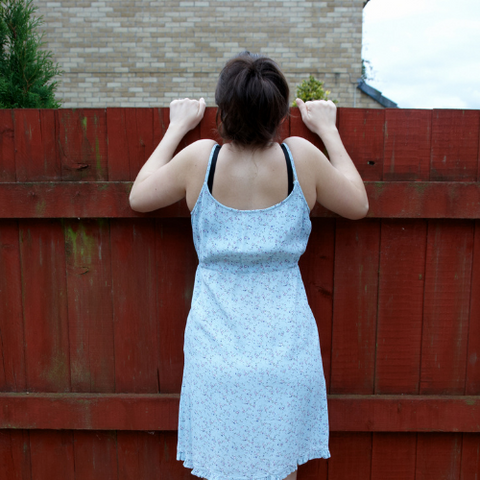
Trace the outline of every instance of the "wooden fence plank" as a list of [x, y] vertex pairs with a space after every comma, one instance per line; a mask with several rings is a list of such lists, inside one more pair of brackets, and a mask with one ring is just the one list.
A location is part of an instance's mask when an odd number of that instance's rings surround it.
[[129, 144], [127, 136], [127, 128], [124, 108], [106, 108], [106, 115], [107, 132], [108, 148], [107, 154], [108, 162], [108, 179], [111, 181], [132, 180], [133, 175], [130, 171]]
[[417, 435], [414, 433], [373, 433], [372, 456], [372, 475], [371, 480], [415, 480], [415, 471]]
[[26, 382], [23, 317], [22, 302], [22, 284], [20, 264], [20, 257], [18, 221], [11, 220], [0, 223], [0, 357], [2, 361], [0, 365], [0, 391], [23, 391], [26, 387]]
[[57, 152], [62, 169], [62, 178], [67, 181], [76, 180], [87, 181], [108, 179], [107, 157], [106, 118], [106, 109], [83, 109], [73, 110], [61, 109], [56, 111]]
[[69, 330], [72, 392], [115, 392], [113, 317], [112, 308], [112, 287], [109, 227], [105, 220], [64, 221], [65, 237]]
[[8, 110], [0, 109], [0, 182], [16, 182], [15, 154], [14, 133], [14, 110]]
[[313, 219], [312, 226], [312, 231], [306, 251], [299, 263], [309, 303], [316, 320], [319, 332], [323, 364], [327, 390], [330, 388], [330, 378], [332, 347], [333, 296], [334, 251], [335, 247], [335, 219]]
[[477, 480], [480, 475], [480, 434], [463, 433], [462, 450], [461, 471], [460, 480]]
[[383, 168], [383, 179], [397, 181], [404, 180], [428, 180], [430, 171], [431, 133], [432, 111], [426, 110], [386, 109], [385, 114], [385, 156]]
[[171, 219], [157, 222], [156, 231], [157, 270], [156, 275], [158, 282], [156, 287], [159, 311], [157, 319], [159, 334], [158, 366], [159, 372], [159, 391], [163, 393], [173, 393], [180, 392], [183, 368], [183, 345], [185, 325], [191, 302], [196, 266], [198, 262], [193, 243], [190, 222], [186, 219]]
[[480, 112], [475, 110], [434, 110], [432, 121], [432, 144], [430, 181], [445, 181], [449, 180], [462, 181], [476, 181], [478, 172], [479, 136]]
[[30, 457], [30, 436], [28, 431], [24, 430], [18, 430], [11, 429], [7, 430], [0, 430], [0, 478], [11, 480], [32, 480]]
[[64, 480], [75, 480], [74, 451], [73, 432], [69, 431], [48, 431], [32, 430], [30, 433], [30, 442], [32, 473], [32, 479], [39, 480], [50, 480], [58, 478]]
[[[218, 144], [223, 144], [223, 140], [219, 134], [216, 125], [216, 116], [217, 108], [207, 108], [205, 112], [204, 118], [200, 124], [200, 133], [199, 137], [203, 139], [211, 139], [215, 140]], [[288, 129], [290, 124], [287, 124]]]
[[369, 394], [374, 392], [375, 333], [378, 280], [380, 226], [377, 221], [369, 221], [352, 224], [345, 220], [337, 220], [335, 253], [336, 257], [334, 276], [335, 287], [333, 303], [332, 366], [330, 389], [331, 393], [346, 393]]
[[473, 223], [465, 221], [459, 221], [454, 224], [442, 221], [430, 221], [428, 228], [427, 259], [425, 277], [424, 317], [423, 328], [420, 393], [429, 394], [464, 394], [466, 383], [467, 339], [468, 334], [473, 243]]
[[27, 388], [32, 391], [55, 392], [67, 392], [71, 389], [66, 289], [64, 239], [63, 229], [59, 220], [49, 221], [36, 221], [20, 222], [20, 245], [23, 288], [23, 302], [25, 337]]
[[114, 323], [115, 385], [116, 392], [159, 392], [159, 385], [157, 359], [158, 357], [158, 318], [156, 293], [157, 281], [155, 270], [156, 259], [155, 244], [155, 228], [154, 223], [140, 219], [126, 222], [120, 221], [110, 222], [112, 273], [112, 288], [115, 301], [113, 305]]
[[338, 112], [339, 120], [339, 131], [346, 149], [356, 166], [363, 180], [367, 181], [372, 180], [383, 180], [384, 144], [384, 136], [385, 110], [375, 109], [370, 110], [350, 108], [343, 108]]
[[417, 451], [416, 480], [460, 480], [460, 474], [462, 434], [440, 433], [433, 434], [423, 434], [418, 436], [417, 447]]
[[102, 431], [95, 430], [91, 431], [73, 431], [74, 443], [75, 479], [82, 480], [118, 480], [117, 451], [117, 435], [115, 431]]
[[[190, 213], [184, 201], [178, 202], [170, 206], [145, 214], [132, 211], [128, 202], [128, 197], [131, 187], [131, 182], [38, 182], [16, 183], [5, 182], [0, 184], [0, 218], [139, 218], [190, 217]], [[370, 203], [369, 218], [480, 218], [480, 182], [365, 182]], [[311, 214], [312, 218], [319, 217], [338, 217], [317, 204]]]
[[418, 393], [419, 382], [425, 268], [425, 254], [427, 226], [425, 221], [399, 220], [383, 220], [381, 227], [378, 314], [377, 337], [377, 350], [375, 374], [375, 393], [384, 394], [392, 394], [396, 393], [413, 394]]
[[21, 182], [39, 180], [57, 180], [61, 179], [61, 167], [56, 152], [55, 110], [45, 109], [19, 109], [15, 111], [15, 141], [17, 181]]
[[[0, 428], [115, 430], [154, 430], [171, 431], [177, 428], [179, 394], [138, 394], [126, 393], [121, 394], [85, 393], [26, 393], [6, 392], [0, 394], [2, 409], [0, 413]], [[436, 395], [330, 395], [328, 401], [331, 431], [348, 432], [480, 432], [480, 396]]]
[[470, 316], [468, 338], [467, 371], [466, 385], [465, 394], [470, 395], [480, 393], [480, 293], [480, 221], [475, 222], [474, 246], [472, 270], [472, 279], [470, 305]]
[[368, 433], [333, 433], [330, 437], [330, 447], [331, 457], [328, 462], [328, 480], [343, 480], [347, 479], [364, 480], [371, 480], [372, 435]]

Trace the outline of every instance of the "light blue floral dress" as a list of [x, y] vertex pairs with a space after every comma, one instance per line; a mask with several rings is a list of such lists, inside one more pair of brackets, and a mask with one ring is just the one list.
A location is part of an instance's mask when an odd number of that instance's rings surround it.
[[288, 197], [278, 204], [265, 209], [239, 210], [222, 205], [211, 195], [207, 182], [215, 146], [210, 157], [204, 184], [191, 216], [195, 247], [199, 258], [191, 309], [186, 323], [184, 349], [185, 362], [180, 403], [177, 456], [194, 475], [211, 480], [282, 480], [308, 459], [329, 457], [326, 390], [316, 323], [308, 303], [298, 264], [299, 257], [305, 250], [311, 229], [308, 206], [297, 178], [290, 151], [286, 148], [293, 168], [294, 186]]

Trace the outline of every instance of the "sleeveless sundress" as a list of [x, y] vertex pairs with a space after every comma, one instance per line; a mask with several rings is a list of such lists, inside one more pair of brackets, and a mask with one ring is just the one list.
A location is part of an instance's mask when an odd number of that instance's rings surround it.
[[194, 242], [199, 261], [195, 279], [191, 308], [186, 325], [184, 343], [184, 365], [179, 414], [177, 456], [194, 475], [211, 480], [281, 480], [297, 469], [297, 465], [314, 458], [330, 458], [328, 439], [329, 435], [325, 384], [317, 326], [308, 303], [298, 264], [299, 258], [305, 250], [311, 229], [309, 208], [297, 179], [294, 163], [288, 147], [283, 143], [282, 148], [293, 169], [293, 190], [283, 201], [268, 208], [252, 210], [240, 210], [223, 205], [213, 197], [207, 184], [213, 157], [218, 154], [219, 145], [213, 147], [202, 189], [191, 215]]

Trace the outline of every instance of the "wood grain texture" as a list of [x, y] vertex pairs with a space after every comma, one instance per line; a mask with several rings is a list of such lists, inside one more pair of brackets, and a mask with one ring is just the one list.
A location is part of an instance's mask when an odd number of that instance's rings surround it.
[[467, 364], [467, 351], [472, 265], [473, 241], [473, 222], [459, 221], [454, 224], [443, 221], [430, 221], [428, 227], [425, 280], [424, 313], [420, 389], [420, 393], [429, 394], [456, 394], [461, 395], [465, 393]]
[[62, 180], [70, 181], [108, 180], [107, 157], [106, 113], [104, 109], [79, 109], [75, 110], [61, 109], [56, 111], [56, 132], [58, 161], [61, 165], [62, 171]]
[[54, 180], [61, 177], [61, 165], [58, 158], [56, 148], [56, 133], [55, 110], [45, 109], [19, 109], [15, 111], [15, 153], [16, 175], [17, 181], [32, 181], [37, 180], [41, 181]]
[[112, 284], [109, 225], [106, 220], [70, 220], [64, 222], [66, 261], [66, 277], [67, 283], [70, 355], [72, 392], [115, 392], [114, 355], [114, 340]]
[[23, 391], [26, 387], [25, 348], [22, 300], [22, 283], [20, 263], [20, 256], [18, 222], [14, 220], [8, 221], [2, 221], [0, 228], [0, 357], [2, 361], [0, 365], [0, 391]]
[[143, 220], [112, 221], [110, 225], [112, 272], [112, 289], [115, 300], [113, 304], [115, 372], [115, 392], [153, 393], [159, 391], [159, 382], [157, 361], [159, 340], [157, 298], [156, 292], [157, 282], [155, 267], [156, 262], [155, 239], [155, 226], [151, 222]]
[[353, 478], [357, 480], [371, 480], [372, 444], [372, 434], [368, 433], [333, 433], [330, 438], [330, 447], [331, 457], [328, 461], [328, 480], [341, 480]]
[[[0, 394], [3, 409], [0, 413], [0, 428], [99, 430], [153, 430], [172, 431], [177, 430], [179, 394], [85, 393], [26, 393], [6, 392]], [[328, 399], [330, 422], [330, 430], [334, 432], [461, 432], [480, 433], [480, 396], [436, 395], [336, 395], [329, 394]]]
[[461, 454], [462, 444], [462, 434], [443, 433], [435, 433], [433, 434], [423, 434], [418, 436], [417, 450], [416, 474], [415, 479], [422, 480], [453, 480], [460, 479]]
[[345, 393], [368, 394], [373, 393], [374, 383], [376, 314], [378, 281], [380, 226], [379, 222], [373, 221], [354, 223], [338, 219], [336, 225], [334, 282], [332, 348], [332, 360], [330, 392], [337, 394]]
[[419, 387], [425, 270], [425, 258], [427, 226], [425, 221], [383, 220], [381, 226], [378, 314], [376, 340], [375, 393], [384, 394], [393, 394], [397, 393], [410, 394], [418, 393]]
[[355, 164], [363, 180], [368, 181], [378, 181], [383, 179], [384, 163], [384, 147], [385, 110], [373, 109], [373, 110], [349, 108], [343, 108], [338, 113], [338, 126], [340, 134], [347, 151]]
[[156, 246], [157, 258], [156, 269], [158, 304], [158, 315], [157, 319], [159, 334], [158, 364], [159, 386], [159, 391], [163, 393], [175, 393], [180, 391], [182, 379], [183, 365], [183, 343], [185, 326], [191, 302], [196, 267], [198, 262], [194, 247], [190, 222], [186, 219], [169, 219], [156, 223]]
[[319, 333], [325, 379], [328, 392], [330, 387], [330, 382], [332, 347], [333, 301], [334, 258], [335, 244], [335, 219], [312, 219], [312, 230], [306, 252], [301, 258], [299, 264], [309, 304], [316, 320]]
[[38, 221], [20, 222], [20, 246], [23, 295], [22, 296], [24, 320], [27, 387], [30, 391], [57, 392], [68, 392], [71, 388], [67, 307], [67, 296], [65, 266], [65, 249], [63, 229], [60, 220]]
[[0, 430], [0, 478], [11, 480], [32, 480], [30, 456], [30, 432], [25, 430], [6, 429], [8, 430]]
[[[0, 183], [0, 218], [146, 218], [191, 217], [184, 200], [150, 213], [138, 213], [131, 210], [128, 200], [132, 182], [108, 182], [52, 182]], [[370, 204], [370, 209], [366, 218], [463, 218], [476, 219], [480, 218], [480, 184], [476, 182], [365, 182]], [[311, 217], [330, 218], [338, 216], [317, 204], [311, 213]]]
[[16, 181], [15, 153], [14, 126], [14, 111], [8, 110], [0, 109], [0, 182], [12, 182]]
[[416, 449], [417, 437], [416, 433], [374, 433], [372, 445], [372, 480], [415, 480]]
[[383, 180], [428, 180], [430, 172], [432, 110], [385, 109], [385, 157], [383, 167]]
[[432, 120], [432, 149], [431, 158], [430, 181], [445, 181], [449, 180], [464, 181], [475, 181], [478, 176], [480, 111], [472, 110], [434, 110]]
[[480, 221], [475, 221], [474, 246], [472, 272], [472, 279], [470, 305], [467, 362], [467, 373], [465, 394], [470, 395], [480, 394]]

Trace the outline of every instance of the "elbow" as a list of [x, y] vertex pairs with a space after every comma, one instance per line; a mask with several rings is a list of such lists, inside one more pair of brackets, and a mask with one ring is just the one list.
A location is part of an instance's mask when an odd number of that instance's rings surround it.
[[368, 215], [369, 209], [369, 204], [368, 199], [367, 199], [364, 204], [358, 206], [358, 208], [354, 211], [347, 217], [351, 220], [359, 220], [364, 218]]
[[147, 210], [144, 209], [144, 205], [136, 198], [133, 188], [129, 196], [129, 204], [131, 209], [137, 212], [141, 213], [145, 213]]

